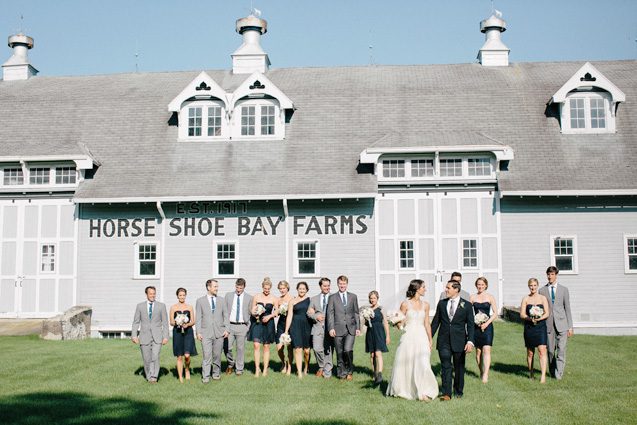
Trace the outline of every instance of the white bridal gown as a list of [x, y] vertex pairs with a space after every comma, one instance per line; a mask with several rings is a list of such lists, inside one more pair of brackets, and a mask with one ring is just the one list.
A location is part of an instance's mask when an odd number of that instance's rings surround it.
[[412, 309], [411, 302], [407, 300], [408, 308], [405, 321], [404, 333], [401, 337], [399, 344], [396, 350], [391, 379], [387, 391], [387, 395], [413, 400], [418, 400], [427, 397], [433, 400], [438, 394], [438, 384], [431, 368], [430, 357], [431, 353], [424, 321], [429, 319], [426, 315], [424, 309], [417, 310]]

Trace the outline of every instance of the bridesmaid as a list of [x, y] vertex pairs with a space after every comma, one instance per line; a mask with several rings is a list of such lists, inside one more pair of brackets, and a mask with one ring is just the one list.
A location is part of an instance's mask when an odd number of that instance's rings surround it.
[[370, 321], [366, 321], [367, 328], [365, 342], [365, 351], [370, 354], [371, 363], [374, 375], [374, 384], [382, 384], [383, 358], [382, 352], [388, 352], [387, 346], [390, 342], [389, 325], [381, 307], [378, 305], [379, 297], [379, 293], [375, 290], [370, 292], [368, 296], [370, 307], [374, 312], [374, 316]]
[[311, 342], [311, 324], [307, 316], [307, 312], [310, 303], [310, 299], [307, 295], [309, 289], [306, 282], [302, 281], [297, 284], [297, 296], [290, 302], [287, 315], [285, 333], [289, 333], [291, 338], [297, 372], [299, 379], [308, 374]]
[[[278, 300], [271, 293], [272, 283], [269, 277], [265, 277], [262, 283], [262, 293], [255, 295], [252, 299], [251, 309], [252, 315], [251, 322], [251, 326], [248, 333], [248, 340], [253, 341], [255, 368], [255, 378], [261, 375], [260, 363], [261, 355], [261, 346], [263, 346], [263, 376], [267, 376], [268, 372], [270, 355], [270, 344], [275, 343], [275, 324], [274, 319], [276, 315], [275, 310]], [[263, 306], [263, 312], [257, 313], [257, 305]]]
[[[180, 382], [184, 383], [184, 368], [185, 370], [185, 379], [190, 381], [190, 364], [191, 356], [197, 355], [196, 344], [195, 346], [193, 327], [195, 323], [195, 315], [193, 307], [186, 303], [187, 289], [179, 287], [176, 292], [178, 302], [171, 306], [169, 315], [170, 319], [170, 323], [173, 328], [173, 353], [177, 358], [177, 373]], [[175, 319], [179, 316], [187, 318], [187, 322], [180, 326], [176, 324]]]
[[[545, 383], [547, 360], [547, 333], [546, 320], [549, 316], [549, 304], [546, 297], [538, 293], [539, 284], [537, 279], [532, 278], [527, 282], [530, 292], [522, 301], [520, 311], [520, 316], [524, 323], [524, 338], [527, 351], [527, 361], [530, 379], [534, 378], [534, 370], [533, 365], [535, 348], [537, 347], [540, 356], [541, 374], [541, 383]], [[533, 307], [541, 307], [543, 311], [541, 317], [532, 317], [530, 313]]]
[[289, 292], [289, 282], [283, 280], [278, 283], [278, 289], [280, 293], [280, 297], [278, 299], [278, 309], [277, 311], [278, 317], [276, 329], [276, 346], [279, 358], [280, 358], [282, 366], [281, 373], [291, 374], [291, 366], [293, 355], [293, 350], [291, 345], [287, 345], [287, 360], [285, 357], [286, 348], [284, 344], [280, 343], [280, 337], [285, 331], [287, 315], [287, 310], [285, 313], [281, 312], [281, 308], [284, 304], [287, 308], [293, 298]]
[[[487, 384], [491, 361], [491, 351], [494, 335], [493, 322], [497, 316], [497, 305], [494, 297], [486, 292], [488, 288], [488, 280], [484, 277], [478, 277], [475, 283], [477, 294], [471, 295], [470, 300], [473, 305], [474, 311], [474, 315], [480, 312], [486, 314], [489, 318], [486, 322], [480, 325], [475, 324], [475, 338], [476, 360], [481, 376], [482, 382]], [[492, 316], [491, 311], [494, 312]]]

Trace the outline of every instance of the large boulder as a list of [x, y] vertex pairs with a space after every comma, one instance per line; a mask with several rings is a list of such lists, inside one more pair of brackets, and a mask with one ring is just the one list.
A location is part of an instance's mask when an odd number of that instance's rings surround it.
[[41, 338], [49, 340], [76, 340], [89, 338], [91, 334], [91, 327], [92, 307], [88, 306], [74, 306], [62, 314], [46, 320], [42, 324]]

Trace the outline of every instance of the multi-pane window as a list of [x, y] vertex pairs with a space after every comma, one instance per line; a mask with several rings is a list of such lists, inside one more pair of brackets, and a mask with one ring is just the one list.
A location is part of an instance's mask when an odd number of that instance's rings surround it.
[[410, 240], [406, 241], [399, 241], [399, 250], [400, 268], [405, 269], [414, 268], [414, 242]]
[[41, 264], [40, 271], [47, 273], [52, 273], [56, 271], [56, 252], [54, 244], [42, 244], [41, 247]]
[[606, 128], [605, 117], [605, 103], [604, 99], [590, 99], [591, 128]]
[[383, 177], [396, 178], [405, 177], [405, 160], [383, 160]]
[[155, 277], [158, 275], [157, 254], [157, 244], [153, 243], [141, 243], [137, 245], [137, 267], [136, 269], [138, 277]]
[[73, 167], [57, 167], [55, 176], [56, 184], [76, 184], [76, 169]]
[[478, 267], [478, 258], [477, 239], [465, 239], [462, 241], [463, 245], [462, 249], [463, 255], [463, 268], [473, 268]]
[[261, 105], [261, 135], [275, 135], [275, 107], [272, 105]]
[[202, 135], [202, 107], [189, 107], [188, 110], [188, 136], [195, 137]]
[[22, 168], [5, 168], [3, 171], [3, 185], [20, 185], [24, 184], [24, 179], [23, 172]]
[[411, 160], [411, 177], [433, 177], [435, 168], [434, 167], [434, 163], [433, 159], [419, 159], [415, 160]]
[[633, 236], [629, 237], [626, 237], [626, 272], [637, 272], [637, 236]]
[[207, 134], [209, 136], [221, 136], [222, 114], [222, 107], [215, 105], [215, 106], [211, 106], [207, 108], [208, 115]]
[[614, 117], [610, 114], [609, 105], [611, 99], [608, 93], [599, 91], [601, 92], [577, 92], [572, 94], [566, 101], [564, 105], [565, 111], [562, 124], [562, 132], [569, 133], [603, 133], [615, 131], [615, 124]]
[[585, 128], [585, 116], [584, 99], [580, 98], [570, 99], [570, 114], [571, 128], [574, 129], [581, 128]]
[[575, 260], [574, 239], [570, 238], [555, 237], [553, 240], [553, 252], [554, 264], [559, 269], [557, 270], [575, 272]]
[[256, 110], [255, 106], [242, 106], [241, 111], [241, 136], [250, 135], [255, 135], [256, 115], [255, 117]]
[[440, 177], [451, 177], [462, 176], [462, 159], [440, 159]]
[[29, 180], [30, 184], [34, 184], [38, 185], [43, 184], [49, 184], [50, 180], [50, 168], [43, 168], [38, 167], [34, 168], [29, 168]]
[[235, 243], [221, 243], [217, 245], [217, 271], [219, 275], [235, 275], [236, 247]]
[[317, 242], [297, 242], [297, 251], [298, 273], [300, 275], [313, 275], [317, 273]]
[[468, 161], [468, 176], [491, 176], [491, 170], [490, 159], [486, 158], [469, 158]]

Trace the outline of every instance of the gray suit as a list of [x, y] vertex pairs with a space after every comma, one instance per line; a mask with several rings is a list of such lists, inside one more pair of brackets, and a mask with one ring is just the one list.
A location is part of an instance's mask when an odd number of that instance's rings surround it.
[[[228, 331], [229, 333], [228, 337], [224, 343], [224, 352], [228, 362], [228, 367], [235, 368], [238, 374], [243, 373], [244, 368], [245, 348], [245, 344], [250, 324], [251, 313], [250, 308], [252, 301], [252, 296], [244, 292], [241, 307], [241, 316], [238, 322], [236, 317], [231, 317], [232, 308], [235, 302], [235, 292], [226, 294], [225, 299], [226, 310], [228, 315], [229, 325]], [[233, 356], [232, 349], [236, 340], [237, 347], [236, 358]]]
[[[326, 329], [327, 305], [330, 295], [326, 294], [326, 302], [323, 309], [321, 299], [324, 295], [322, 293], [311, 298], [308, 310], [313, 308], [314, 314], [307, 313], [308, 318], [313, 322], [312, 331], [312, 343], [317, 363], [325, 378], [329, 378], [332, 374], [333, 364], [332, 354], [333, 342]], [[316, 319], [319, 314], [323, 314], [324, 317], [323, 321], [317, 321]]]
[[215, 309], [213, 314], [211, 303], [206, 295], [197, 299], [196, 306], [196, 323], [197, 333], [202, 335], [202, 347], [203, 351], [202, 370], [202, 380], [207, 383], [210, 378], [212, 365], [212, 375], [213, 379], [219, 379], [221, 370], [221, 354], [224, 342], [224, 334], [228, 328], [228, 319], [225, 305], [224, 298], [219, 296], [216, 297]]
[[561, 379], [564, 373], [566, 358], [566, 349], [568, 337], [568, 330], [573, 328], [572, 316], [570, 306], [570, 298], [568, 289], [564, 286], [560, 284], [556, 286], [554, 303], [551, 294], [550, 285], [548, 284], [539, 289], [539, 293], [543, 295], [548, 299], [550, 308], [550, 314], [547, 320], [549, 370], [556, 379]]
[[157, 301], [153, 302], [153, 309], [152, 318], [149, 318], [149, 312], [147, 306], [147, 301], [138, 304], [135, 311], [132, 325], [131, 336], [133, 338], [139, 337], [139, 342], [144, 364], [144, 368], [146, 379], [150, 381], [156, 381], [159, 375], [160, 363], [160, 352], [162, 344], [162, 339], [169, 339], [169, 324], [166, 306], [162, 303]]
[[327, 321], [326, 325], [328, 330], [335, 330], [336, 334], [334, 339], [334, 343], [337, 355], [337, 377], [342, 378], [353, 374], [353, 348], [355, 340], [356, 332], [360, 330], [360, 320], [357, 296], [349, 292], [346, 292], [347, 298], [345, 306], [341, 297], [341, 293], [338, 292], [330, 295], [328, 302]]

